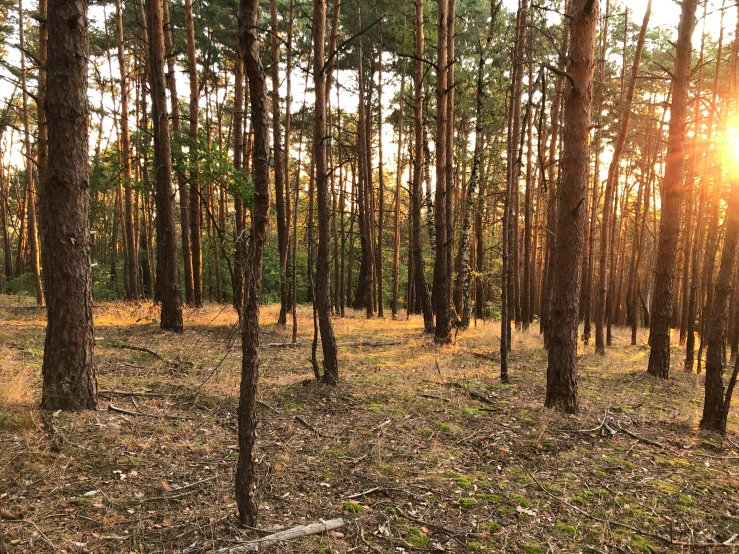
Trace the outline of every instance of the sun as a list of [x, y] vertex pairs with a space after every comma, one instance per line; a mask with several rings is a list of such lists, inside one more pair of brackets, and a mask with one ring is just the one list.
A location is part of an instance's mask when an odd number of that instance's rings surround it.
[[739, 126], [729, 126], [725, 130], [721, 139], [721, 145], [723, 161], [723, 164], [726, 170], [734, 177], [739, 176]]

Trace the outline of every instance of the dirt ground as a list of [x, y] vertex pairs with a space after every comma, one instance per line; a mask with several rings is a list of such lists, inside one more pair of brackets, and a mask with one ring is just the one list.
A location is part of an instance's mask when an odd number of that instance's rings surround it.
[[[511, 552], [531, 554], [554, 552], [739, 552], [739, 443], [736, 410], [730, 414], [730, 432], [725, 438], [696, 431], [703, 395], [701, 377], [681, 372], [681, 354], [676, 347], [672, 376], [666, 383], [646, 375], [647, 346], [629, 346], [627, 331], [615, 330], [614, 346], [603, 359], [583, 350], [580, 367], [581, 411], [577, 417], [560, 415], [543, 408], [546, 360], [537, 327], [514, 334], [510, 385], [498, 383], [498, 323], [482, 322], [455, 337], [454, 345], [438, 348], [423, 334], [421, 318], [367, 320], [358, 312], [334, 321], [340, 354], [341, 384], [333, 389], [314, 383], [310, 362], [311, 312], [300, 309], [298, 346], [288, 346], [290, 330], [276, 326], [276, 307], [262, 309], [263, 336], [258, 457], [261, 530], [272, 530], [341, 517], [347, 524], [327, 536], [316, 535], [270, 548], [275, 552], [328, 553], [369, 552]], [[96, 553], [217, 552], [265, 534], [238, 528], [233, 490], [236, 457], [236, 417], [241, 345], [232, 308], [217, 306], [185, 311], [186, 330], [181, 337], [158, 330], [157, 311], [151, 305], [107, 304], [96, 308], [96, 361], [100, 394], [98, 412], [45, 414], [39, 411], [45, 314], [23, 298], [0, 298], [0, 553], [92, 552]]]

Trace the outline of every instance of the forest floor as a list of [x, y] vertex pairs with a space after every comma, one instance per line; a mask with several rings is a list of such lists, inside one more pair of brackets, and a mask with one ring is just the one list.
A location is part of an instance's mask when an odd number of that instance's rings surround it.
[[[335, 389], [314, 383], [310, 364], [311, 310], [300, 308], [298, 347], [289, 347], [290, 330], [276, 326], [276, 307], [265, 307], [260, 315], [264, 324], [258, 449], [260, 528], [269, 530], [343, 516], [346, 526], [326, 536], [312, 536], [274, 547], [272, 551], [329, 553], [400, 552], [670, 552], [739, 551], [739, 445], [737, 411], [730, 413], [730, 432], [725, 438], [696, 431], [703, 395], [700, 376], [682, 373], [678, 351], [670, 380], [655, 380], [646, 374], [647, 345], [630, 346], [627, 333], [617, 329], [607, 357], [596, 357], [588, 347], [581, 356], [579, 385], [581, 412], [574, 418], [544, 408], [546, 357], [537, 328], [514, 334], [510, 384], [499, 384], [498, 343], [499, 323], [485, 322], [457, 335], [452, 345], [439, 348], [423, 333], [421, 318], [367, 320], [358, 312], [334, 321], [339, 346], [341, 382]], [[39, 409], [45, 314], [26, 299], [0, 298], [0, 537], [0, 553], [89, 552], [101, 553], [213, 552], [262, 535], [238, 528], [233, 486], [237, 450], [236, 417], [240, 369], [240, 345], [233, 309], [214, 306], [185, 311], [186, 331], [180, 336], [160, 331], [152, 305], [106, 304], [96, 308], [96, 359], [100, 396], [97, 412], [44, 414]], [[148, 348], [158, 356], [121, 345]], [[108, 411], [113, 406], [133, 413]]]

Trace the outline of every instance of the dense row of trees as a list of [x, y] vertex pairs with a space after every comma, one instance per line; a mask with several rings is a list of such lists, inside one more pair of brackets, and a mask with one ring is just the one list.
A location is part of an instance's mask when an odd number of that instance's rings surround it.
[[[724, 432], [739, 363], [724, 390], [727, 342], [735, 359], [739, 345], [737, 247], [739, 243], [739, 170], [735, 158], [739, 41], [729, 42], [722, 21], [728, 7], [684, 0], [675, 43], [667, 30], [650, 27], [651, 1], [641, 21], [615, 0], [576, 0], [539, 6], [523, 0], [512, 14], [497, 0], [373, 3], [314, 0], [311, 7], [288, 0], [230, 2], [137, 0], [89, 3], [82, 0], [39, 1], [33, 6], [0, 2], [6, 101], [1, 113], [0, 219], [5, 290], [30, 289], [48, 308], [43, 407], [50, 409], [95, 407], [95, 380], [92, 362], [92, 298], [151, 299], [161, 304], [161, 328], [182, 332], [182, 303], [196, 307], [207, 300], [234, 303], [243, 328], [243, 369], [239, 411], [238, 505], [242, 524], [256, 522], [253, 474], [259, 358], [259, 305], [265, 301], [280, 301], [279, 324], [297, 326], [296, 304], [310, 301], [314, 307], [313, 367], [317, 378], [335, 386], [340, 367], [331, 321], [353, 307], [371, 317], [423, 315], [425, 331], [442, 345], [477, 319], [500, 319], [501, 380], [507, 381], [511, 335], [538, 321], [548, 353], [546, 406], [577, 412], [577, 346], [589, 347], [594, 322], [596, 354], [611, 348], [613, 325], [630, 327], [633, 345], [640, 325], [650, 328], [649, 373], [669, 378], [672, 329], [678, 329], [688, 371], [705, 355], [706, 397], [702, 426]], [[715, 9], [721, 18], [714, 34], [705, 24]], [[700, 19], [699, 47], [692, 43]]]

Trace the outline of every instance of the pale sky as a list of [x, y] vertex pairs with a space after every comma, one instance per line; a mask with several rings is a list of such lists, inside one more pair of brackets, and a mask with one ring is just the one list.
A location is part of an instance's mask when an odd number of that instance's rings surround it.
[[[681, 8], [672, 0], [653, 0], [650, 29], [658, 26], [670, 29], [675, 40]], [[709, 0], [708, 14], [705, 27], [707, 32], [717, 39], [720, 27], [720, 4], [722, 0]], [[293, 110], [298, 110], [303, 100], [303, 86], [305, 76], [297, 69], [293, 75]], [[10, 133], [6, 133], [3, 146], [5, 157], [9, 156], [15, 166], [22, 163], [18, 133], [15, 133], [14, 143], [9, 149], [8, 140]], [[736, 8], [733, 2], [728, 1], [724, 22], [726, 42], [733, 39], [736, 17]], [[646, 6], [645, 0], [625, 0], [632, 21], [639, 24], [643, 17]], [[357, 100], [354, 94], [342, 89], [341, 108], [350, 112], [356, 111]], [[101, 26], [103, 11], [100, 6], [91, 6], [89, 15], [93, 24]], [[383, 94], [387, 100], [396, 93], [399, 83], [390, 82], [386, 74]], [[17, 43], [17, 38], [10, 40], [8, 62], [17, 66], [19, 62], [18, 50], [11, 45]], [[0, 103], [2, 103], [12, 91], [12, 86], [6, 81], [0, 81]], [[698, 47], [703, 26], [702, 15], [702, 6], [699, 10], [699, 19], [693, 43], [694, 47]], [[187, 84], [187, 76], [182, 71], [178, 76], [178, 90], [186, 92], [189, 88]], [[353, 74], [340, 75], [340, 81], [350, 88], [355, 88], [355, 78]], [[91, 89], [90, 99], [92, 106], [98, 106], [100, 99], [99, 94]], [[509, 10], [516, 10], [518, 0], [504, 0], [504, 4]], [[26, 11], [31, 14], [35, 9], [35, 0], [26, 3]], [[331, 100], [333, 107], [337, 105], [336, 91], [335, 86], [331, 92]], [[392, 138], [392, 130], [386, 125], [383, 135]], [[117, 75], [116, 56], [112, 56], [113, 73]], [[91, 145], [98, 139], [94, 131], [91, 135]], [[99, 69], [107, 75], [107, 62]], [[307, 103], [312, 105], [312, 94], [308, 93]], [[601, 0], [601, 11], [605, 11], [605, 0]], [[108, 8], [108, 14], [112, 13], [113, 8], [112, 3]], [[389, 110], [387, 101], [383, 104]], [[388, 151], [392, 148], [388, 141]], [[282, 92], [284, 97], [284, 82]], [[114, 133], [111, 140], [115, 140]]]

